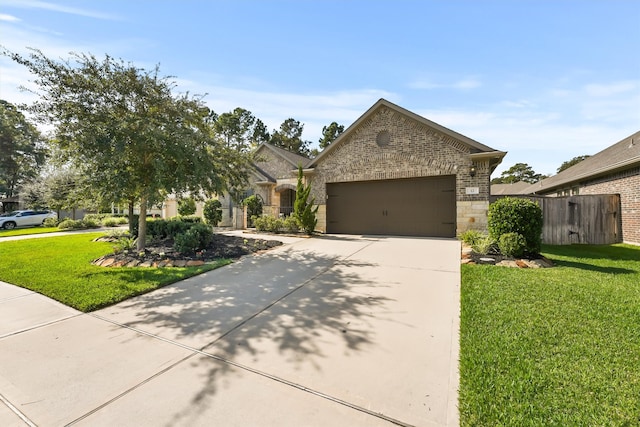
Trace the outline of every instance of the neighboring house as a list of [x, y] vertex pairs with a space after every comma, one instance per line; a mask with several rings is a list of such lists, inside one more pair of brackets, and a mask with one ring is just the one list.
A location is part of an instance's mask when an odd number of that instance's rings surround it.
[[530, 187], [532, 184], [524, 181], [519, 181], [514, 183], [498, 184], [491, 184], [490, 191], [491, 196], [495, 196], [516, 195], [521, 194], [522, 191]]
[[612, 194], [620, 194], [622, 237], [623, 242], [640, 244], [640, 131], [571, 167], [551, 177], [545, 179], [522, 190], [520, 194], [530, 194], [554, 196]]
[[486, 229], [490, 190], [489, 177], [506, 153], [491, 148], [400, 107], [384, 99], [380, 99], [319, 155], [305, 166], [305, 174], [312, 187], [312, 194], [319, 206], [317, 229], [329, 233], [406, 235], [415, 236], [450, 237], [470, 229]]

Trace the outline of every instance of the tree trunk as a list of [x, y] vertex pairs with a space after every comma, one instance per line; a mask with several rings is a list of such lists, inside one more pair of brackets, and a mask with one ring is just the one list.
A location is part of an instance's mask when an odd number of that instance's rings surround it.
[[142, 196], [140, 200], [140, 209], [138, 223], [138, 228], [137, 251], [144, 251], [146, 244], [146, 224], [147, 204], [147, 200], [145, 196]]
[[129, 229], [129, 233], [133, 236], [134, 226], [133, 222], [134, 218], [134, 203], [132, 199], [128, 204], [128, 217]]

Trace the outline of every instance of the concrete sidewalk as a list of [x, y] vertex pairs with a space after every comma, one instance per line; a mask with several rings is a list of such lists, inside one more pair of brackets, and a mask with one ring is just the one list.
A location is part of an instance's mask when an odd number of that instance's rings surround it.
[[212, 425], [339, 425], [360, 426], [390, 425], [457, 426], [459, 283], [459, 242], [452, 240], [380, 237], [326, 236], [312, 239], [289, 238], [284, 246], [262, 254], [246, 257], [235, 263], [90, 314], [83, 314], [31, 292], [0, 282], [0, 425], [80, 425], [183, 426]]

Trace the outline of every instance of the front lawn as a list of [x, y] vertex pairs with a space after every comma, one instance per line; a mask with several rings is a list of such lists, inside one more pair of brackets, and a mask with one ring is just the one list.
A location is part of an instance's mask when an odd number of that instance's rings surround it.
[[56, 227], [45, 227], [39, 226], [37, 227], [19, 228], [8, 230], [0, 229], [0, 239], [4, 237], [13, 236], [49, 233], [62, 231]]
[[571, 246], [544, 246], [543, 253], [557, 265], [549, 269], [518, 269], [494, 266], [462, 265], [460, 391], [459, 403], [462, 426], [539, 426], [546, 425], [569, 426], [640, 426], [640, 247], [625, 245], [598, 246], [575, 245]]
[[112, 244], [105, 242], [95, 242], [91, 240], [105, 233], [82, 234], [15, 241], [0, 241], [0, 280], [35, 291], [82, 311], [92, 311], [186, 278], [217, 268], [230, 262], [226, 259], [196, 267], [176, 268], [107, 268], [95, 266], [89, 262], [112, 251]]

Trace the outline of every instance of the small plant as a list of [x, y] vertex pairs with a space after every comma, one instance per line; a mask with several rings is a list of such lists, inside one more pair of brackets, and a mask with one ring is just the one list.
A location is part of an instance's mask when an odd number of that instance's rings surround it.
[[220, 201], [216, 199], [210, 199], [205, 202], [203, 209], [203, 215], [206, 223], [214, 227], [218, 225], [222, 219], [222, 211], [221, 209], [222, 205]]
[[293, 233], [298, 233], [301, 227], [300, 223], [298, 219], [292, 215], [283, 219], [283, 228], [286, 232]]
[[520, 257], [524, 254], [526, 246], [526, 242], [525, 238], [521, 235], [517, 233], [506, 233], [501, 235], [498, 241], [498, 247], [501, 253], [506, 256], [513, 257]]
[[115, 230], [109, 230], [106, 234], [107, 237], [115, 238], [130, 237], [128, 231], [124, 230], [117, 229]]
[[255, 226], [258, 231], [265, 231], [270, 232], [277, 233], [281, 232], [284, 228], [284, 219], [276, 218], [270, 215], [262, 215], [264, 216], [257, 217], [255, 216], [252, 218]]
[[57, 227], [59, 223], [58, 219], [54, 218], [48, 218], [44, 220], [43, 226], [49, 228], [53, 228]]
[[123, 237], [119, 239], [118, 240], [114, 246], [114, 252], [117, 253], [124, 252], [122, 251], [127, 252], [136, 248], [136, 239], [132, 237]]
[[462, 233], [461, 233], [459, 237], [461, 241], [468, 245], [468, 246], [472, 246], [479, 240], [484, 237], [484, 234], [477, 230], [468, 230]]
[[471, 246], [472, 250], [479, 254], [486, 255], [494, 251], [496, 244], [495, 239], [487, 235], [483, 235], [475, 241]]
[[108, 218], [104, 218], [101, 222], [102, 225], [106, 227], [116, 227], [118, 224], [119, 226], [119, 221], [117, 218], [113, 217], [106, 217]]

